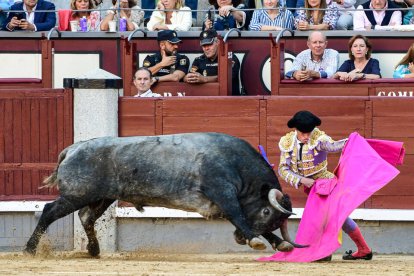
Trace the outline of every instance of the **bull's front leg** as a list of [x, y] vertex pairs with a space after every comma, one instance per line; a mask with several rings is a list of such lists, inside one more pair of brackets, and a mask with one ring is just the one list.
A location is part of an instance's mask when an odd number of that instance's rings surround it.
[[274, 250], [276, 250], [284, 252], [288, 252], [293, 250], [294, 248], [294, 246], [290, 243], [280, 238], [276, 235], [271, 232], [268, 232], [261, 235], [271, 244], [271, 245]]
[[[266, 247], [265, 243], [252, 232], [246, 220], [246, 218], [239, 203], [237, 196], [233, 189], [229, 189], [223, 188], [223, 190], [216, 190], [205, 192], [206, 196], [211, 200], [220, 208], [222, 212], [229, 221], [242, 233], [238, 236], [245, 238], [245, 244], [247, 243], [250, 247], [256, 250], [264, 250]], [[240, 244], [243, 242], [236, 241]], [[225, 190], [225, 192], [222, 191]]]

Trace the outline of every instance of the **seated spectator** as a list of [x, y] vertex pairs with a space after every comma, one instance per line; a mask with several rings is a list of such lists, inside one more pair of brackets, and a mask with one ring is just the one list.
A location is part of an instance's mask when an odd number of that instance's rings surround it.
[[[402, 17], [403, 15], [402, 24], [405, 25], [413, 24], [409, 22], [413, 16], [413, 12], [411, 8], [410, 10], [402, 10]], [[402, 8], [410, 8], [413, 6], [414, 2], [414, 0], [394, 0], [393, 3], [399, 7]]]
[[212, 29], [212, 28], [218, 31], [224, 30], [228, 30], [233, 28], [237, 28], [241, 29], [245, 26], [246, 20], [246, 14], [243, 10], [245, 7], [241, 0], [209, 0], [209, 3], [214, 6], [217, 11], [213, 12], [211, 11], [207, 12], [203, 25], [204, 30]]
[[337, 71], [339, 60], [339, 55], [337, 51], [332, 49], [325, 49], [328, 43], [325, 35], [319, 31], [314, 31], [309, 35], [307, 43], [308, 49], [303, 51], [297, 55], [294, 61], [292, 70], [286, 73], [286, 77], [290, 79], [295, 79], [299, 81], [303, 81], [321, 78], [329, 78]]
[[[4, 23], [3, 28], [9, 31], [21, 30], [32, 31], [48, 31], [54, 27], [56, 23], [55, 5], [53, 3], [43, 0], [25, 0], [22, 2], [18, 2], [12, 5], [9, 12], [8, 16]], [[34, 11], [39, 10], [39, 13]], [[53, 11], [51, 12], [45, 12], [47, 11]]]
[[336, 6], [338, 10], [339, 16], [336, 26], [336, 30], [352, 30], [353, 28], [353, 14], [354, 6], [356, 2], [356, 0], [327, 0], [327, 3], [333, 2]]
[[[144, 19], [144, 13], [138, 5], [137, 7], [137, 0], [120, 0], [119, 5], [117, 0], [112, 0], [113, 5], [112, 10], [108, 10], [105, 18], [103, 19], [100, 27], [102, 31], [109, 31], [109, 21], [115, 21], [119, 22], [119, 18], [126, 18], [127, 24], [127, 31], [132, 31], [139, 28], [142, 24]], [[132, 8], [132, 10], [127, 10], [130, 9]]]
[[5, 21], [7, 17], [7, 13], [10, 8], [10, 7], [14, 2], [14, 0], [0, 0], [0, 30], [4, 28], [3, 27]]
[[350, 82], [363, 79], [377, 79], [381, 78], [380, 69], [378, 60], [371, 58], [372, 46], [368, 38], [362, 35], [355, 35], [349, 40], [348, 47], [349, 60], [346, 60], [340, 67], [333, 77], [340, 80]]
[[59, 30], [64, 31], [70, 31], [71, 27], [68, 21], [77, 21], [79, 22], [81, 18], [86, 17], [88, 24], [88, 31], [100, 31], [100, 12], [95, 10], [96, 11], [89, 11], [95, 8], [94, 0], [71, 0], [70, 6], [71, 10], [59, 10]]
[[401, 11], [395, 10], [388, 10], [392, 8], [397, 9], [399, 8], [390, 1], [384, 0], [371, 0], [357, 7], [357, 11], [354, 12], [353, 20], [354, 30], [369, 30], [374, 29], [378, 26], [392, 26], [401, 25], [402, 21], [402, 16]]
[[[414, 23], [414, 18], [413, 9], [408, 10], [407, 12], [407, 10], [403, 12], [403, 24], [406, 25], [413, 25]], [[414, 3], [414, 0], [406, 0], [407, 7], [413, 7]]]
[[144, 59], [143, 66], [148, 68], [152, 73], [154, 75], [153, 79], [153, 83], [168, 81], [173, 81], [177, 82], [183, 79], [186, 74], [187, 74], [189, 66], [189, 60], [186, 56], [177, 53], [178, 49], [178, 45], [181, 41], [178, 37], [176, 31], [170, 30], [163, 30], [158, 33], [157, 40], [159, 44], [160, 52], [153, 55], [149, 55]]
[[162, 95], [155, 93], [153, 93], [150, 88], [152, 83], [152, 74], [150, 70], [145, 67], [141, 67], [135, 72], [134, 77], [134, 84], [137, 89], [137, 94], [133, 97], [159, 97]]
[[81, 17], [86, 17], [88, 22], [88, 31], [99, 31], [100, 21], [100, 12], [98, 11], [87, 11], [85, 10], [90, 10], [95, 8], [95, 4], [94, 4], [93, 0], [71, 0], [71, 9], [74, 10], [79, 10], [77, 11], [72, 13], [72, 19], [70, 20], [75, 20], [79, 21]]
[[253, 12], [252, 20], [250, 22], [249, 29], [252, 31], [264, 31], [281, 30], [285, 28], [293, 29], [293, 22], [294, 18], [292, 13], [286, 9], [277, 9], [279, 6], [279, 0], [263, 0], [263, 4], [264, 8], [268, 8], [268, 10], [261, 9]]
[[153, 31], [164, 30], [187, 31], [191, 28], [192, 24], [192, 18], [191, 9], [183, 5], [183, 0], [160, 0], [157, 5], [157, 9], [153, 12], [147, 25], [148, 30]]
[[[300, 8], [304, 7], [305, 3], [304, 5], [305, 0], [285, 0], [284, 3], [281, 3], [281, 6], [285, 6], [287, 8], [295, 15], [298, 10], [298, 8]], [[296, 7], [296, 11], [295, 9]]]
[[[198, 57], [194, 60], [189, 73], [185, 76], [184, 81], [188, 83], [197, 83], [218, 82], [218, 52], [219, 42], [217, 37], [217, 33], [214, 29], [210, 29], [205, 31], [201, 32], [200, 37], [200, 44], [203, 50], [204, 54]], [[239, 81], [239, 77], [240, 63], [237, 57], [233, 53], [232, 58], [232, 95], [240, 95]]]
[[339, 13], [337, 8], [333, 3], [327, 4], [326, 0], [305, 0], [305, 8], [310, 9], [321, 9], [319, 10], [299, 10], [295, 19], [295, 26], [297, 30], [305, 31], [310, 30], [334, 30], [336, 26], [339, 17]]
[[394, 79], [395, 78], [414, 78], [414, 42], [410, 47], [407, 52], [398, 64], [397, 64], [393, 74]]

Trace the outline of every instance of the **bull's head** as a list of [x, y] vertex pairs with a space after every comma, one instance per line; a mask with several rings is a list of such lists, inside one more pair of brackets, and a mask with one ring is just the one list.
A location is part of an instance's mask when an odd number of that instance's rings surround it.
[[[279, 189], [270, 189], [267, 195], [267, 199], [263, 199], [268, 203], [261, 206], [259, 210], [257, 210], [256, 214], [250, 214], [249, 219], [251, 223], [252, 231], [257, 235], [261, 235], [266, 238], [275, 250], [284, 251], [291, 251], [295, 247], [301, 248], [305, 246], [294, 243], [290, 237], [288, 231], [287, 218], [293, 214], [290, 199], [288, 195], [284, 195]], [[248, 241], [239, 230], [235, 230], [234, 236], [237, 243], [242, 244], [248, 243], [253, 249], [264, 249], [267, 247], [257, 238]], [[271, 232], [279, 228], [280, 229], [283, 240], [276, 236]]]

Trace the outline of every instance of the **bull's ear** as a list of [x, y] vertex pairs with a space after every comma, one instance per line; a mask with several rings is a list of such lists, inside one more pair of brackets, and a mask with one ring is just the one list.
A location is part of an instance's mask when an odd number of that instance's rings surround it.
[[281, 201], [281, 205], [287, 209], [288, 210], [292, 210], [292, 206], [289, 195], [288, 194], [284, 194]]

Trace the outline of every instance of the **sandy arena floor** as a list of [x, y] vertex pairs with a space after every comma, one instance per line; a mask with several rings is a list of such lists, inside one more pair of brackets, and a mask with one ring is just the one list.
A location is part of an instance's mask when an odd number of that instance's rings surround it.
[[0, 253], [0, 275], [75, 275], [79, 276], [86, 275], [184, 275], [306, 275], [394, 275], [414, 275], [414, 255], [374, 255], [373, 261], [354, 261], [348, 262], [342, 261], [340, 255], [334, 255], [332, 262], [324, 263], [266, 263], [256, 262], [254, 259], [263, 255], [256, 252], [250, 253], [226, 254], [181, 254], [149, 253], [127, 253], [103, 254], [100, 259], [90, 258], [86, 253], [61, 252], [44, 254], [40, 256], [32, 257], [26, 256], [21, 253]]

